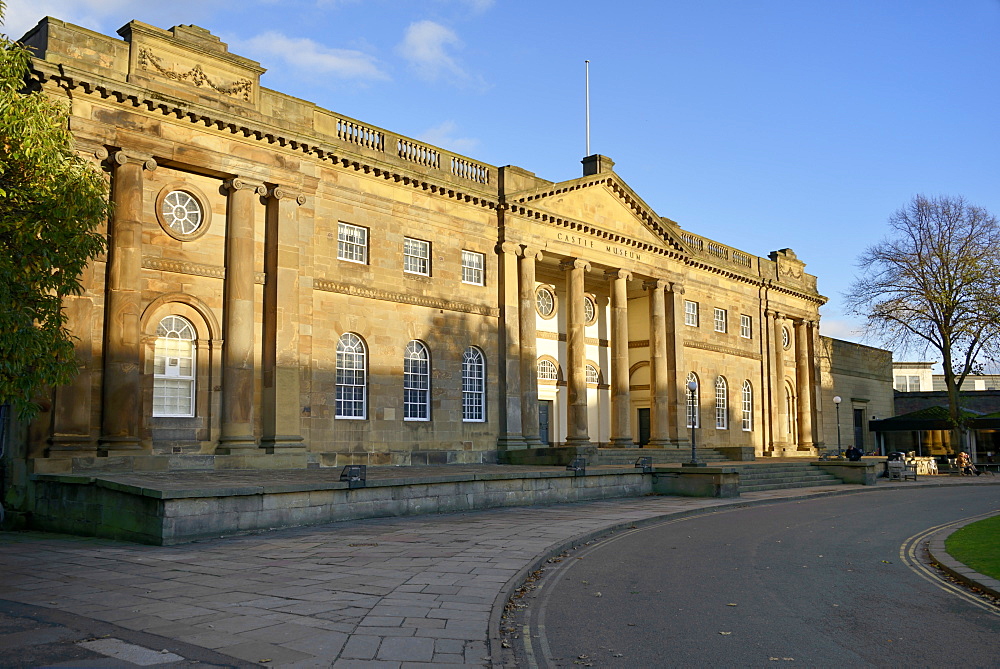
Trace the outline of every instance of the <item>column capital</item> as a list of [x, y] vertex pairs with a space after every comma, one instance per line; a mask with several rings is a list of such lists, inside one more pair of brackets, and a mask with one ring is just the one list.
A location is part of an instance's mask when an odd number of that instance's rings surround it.
[[522, 245], [522, 250], [521, 254], [525, 259], [531, 258], [537, 261], [541, 261], [544, 257], [542, 250], [538, 247], [526, 245]]
[[670, 282], [667, 287], [668, 292], [676, 293], [682, 295], [685, 293], [685, 287], [683, 284], [676, 282]]
[[241, 190], [253, 190], [258, 194], [263, 196], [267, 195], [267, 190], [262, 184], [248, 181], [237, 176], [236, 178], [229, 179], [224, 182], [224, 187], [233, 192]]
[[767, 309], [765, 311], [765, 315], [772, 318], [776, 320], [783, 320], [786, 316], [780, 312], [776, 310]]
[[505, 241], [498, 244], [497, 248], [500, 253], [521, 256], [521, 249], [520, 245], [509, 241]]
[[[150, 154], [145, 154], [132, 151], [116, 150], [111, 154], [111, 158], [114, 163], [119, 166], [124, 166], [130, 162], [133, 164], [141, 164], [143, 168], [150, 171], [154, 171], [157, 167], [157, 163]], [[102, 151], [99, 150], [94, 153], [100, 159]], [[108, 155], [106, 148], [103, 152], [105, 157]]]
[[667, 287], [669, 282], [662, 279], [651, 279], [649, 280], [645, 280], [642, 285], [643, 289], [648, 290], [662, 290]]
[[284, 186], [274, 186], [266, 191], [266, 195], [276, 200], [287, 199], [294, 200], [297, 204], [301, 205], [305, 204], [306, 198], [304, 195], [295, 192]]
[[618, 279], [622, 279], [629, 281], [633, 279], [633, 275], [630, 271], [622, 269], [618, 269], [616, 270], [611, 270], [605, 271], [604, 275], [606, 279], [613, 280]]
[[587, 272], [591, 271], [591, 264], [584, 260], [577, 258], [571, 258], [560, 263], [560, 269], [565, 271], [577, 269], [581, 269]]

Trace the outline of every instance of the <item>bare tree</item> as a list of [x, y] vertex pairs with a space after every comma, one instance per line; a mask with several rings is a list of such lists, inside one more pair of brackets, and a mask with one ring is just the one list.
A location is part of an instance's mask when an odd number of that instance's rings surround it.
[[1000, 222], [988, 211], [969, 204], [961, 197], [928, 198], [919, 195], [889, 218], [890, 234], [880, 242], [865, 250], [858, 262], [861, 272], [846, 295], [848, 310], [866, 319], [868, 332], [894, 350], [920, 352], [935, 351], [941, 354], [953, 428], [963, 432], [958, 391], [966, 377], [997, 357], [1000, 346]]

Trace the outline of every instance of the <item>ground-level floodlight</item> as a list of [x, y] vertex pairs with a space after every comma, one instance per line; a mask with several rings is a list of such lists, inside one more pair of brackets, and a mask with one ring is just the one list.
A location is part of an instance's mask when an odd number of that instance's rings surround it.
[[651, 473], [652, 469], [652, 456], [645, 456], [637, 459], [635, 463], [635, 468], [641, 469], [643, 473]]
[[587, 462], [585, 457], [578, 457], [573, 459], [571, 463], [566, 466], [566, 471], [573, 471], [575, 476], [584, 476], [585, 474]]
[[346, 465], [343, 469], [340, 475], [340, 481], [348, 483], [348, 489], [364, 488], [366, 485], [366, 465]]

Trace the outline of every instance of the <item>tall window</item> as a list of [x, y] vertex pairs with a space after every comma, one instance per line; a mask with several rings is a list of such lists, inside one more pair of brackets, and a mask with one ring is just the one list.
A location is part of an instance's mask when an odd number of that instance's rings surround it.
[[742, 429], [745, 431], [752, 431], [753, 427], [753, 394], [751, 382], [745, 379], [742, 389]]
[[465, 352], [463, 357], [462, 378], [463, 400], [463, 420], [467, 422], [485, 422], [485, 366], [484, 357], [481, 351], [474, 347], [469, 347]]
[[428, 276], [430, 273], [430, 243], [426, 241], [409, 238], [404, 238], [404, 272], [418, 274]]
[[727, 332], [727, 313], [726, 309], [716, 308], [714, 310], [714, 329], [716, 332], [725, 333]]
[[750, 316], [744, 314], [740, 316], [740, 337], [750, 339], [752, 336], [752, 320]]
[[558, 381], [558, 371], [556, 366], [551, 360], [539, 360], [537, 366], [537, 378], [541, 380], [554, 381]]
[[720, 376], [716, 379], [715, 388], [715, 396], [716, 400], [715, 407], [715, 420], [717, 429], [728, 429], [728, 388], [727, 383], [724, 377]]
[[463, 283], [478, 285], [485, 285], [485, 258], [484, 254], [471, 251], [462, 250], [462, 279]]
[[336, 418], [351, 419], [366, 419], [366, 361], [367, 353], [363, 340], [354, 333], [344, 333], [337, 342], [336, 388]]
[[685, 303], [685, 324], [689, 326], [698, 327], [699, 323], [699, 306], [697, 302], [686, 300]]
[[600, 382], [600, 370], [595, 366], [587, 363], [585, 371], [586, 384], [598, 385]]
[[795, 398], [791, 386], [786, 385], [785, 389], [787, 414], [786, 419], [786, 432], [791, 438], [795, 433], [795, 427], [796, 411]]
[[[685, 387], [687, 402], [687, 422], [689, 428], [693, 427], [695, 428], [700, 427], [699, 414], [698, 408], [700, 403], [699, 398], [700, 392], [700, 388], [697, 376], [692, 372], [688, 375]], [[694, 393], [686, 387], [693, 381], [695, 384], [695, 388]]]
[[430, 386], [429, 357], [427, 349], [421, 342], [414, 340], [407, 345], [404, 355], [404, 420], [429, 420], [430, 398]]
[[152, 415], [159, 417], [191, 417], [195, 415], [194, 407], [195, 393], [195, 331], [190, 322], [179, 316], [168, 316], [161, 320], [157, 328], [154, 355], [153, 405]]
[[338, 258], [344, 260], [360, 263], [368, 263], [368, 229], [340, 221], [338, 228]]

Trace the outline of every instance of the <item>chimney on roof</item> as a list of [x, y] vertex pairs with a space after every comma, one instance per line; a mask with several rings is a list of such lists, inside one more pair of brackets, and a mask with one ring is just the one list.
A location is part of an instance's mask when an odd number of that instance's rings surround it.
[[615, 162], [608, 157], [599, 154], [595, 154], [584, 158], [582, 161], [583, 167], [583, 176], [589, 176], [602, 173], [612, 173]]

